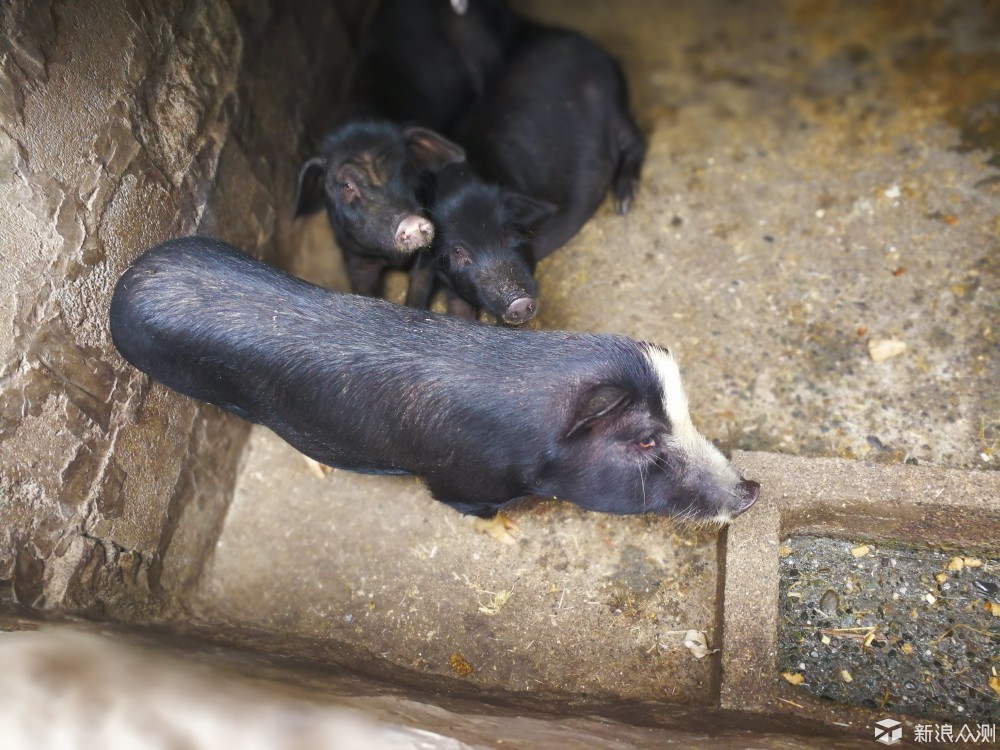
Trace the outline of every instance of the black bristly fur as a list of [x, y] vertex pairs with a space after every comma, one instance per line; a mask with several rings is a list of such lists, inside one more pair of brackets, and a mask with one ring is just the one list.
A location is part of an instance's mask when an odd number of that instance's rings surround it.
[[641, 455], [636, 443], [649, 434], [669, 434], [661, 385], [643, 344], [621, 336], [532, 331], [489, 327], [362, 297], [336, 293], [303, 282], [213, 239], [185, 238], [166, 242], [142, 254], [117, 282], [110, 310], [111, 334], [116, 347], [130, 363], [178, 392], [218, 405], [246, 419], [267, 426], [300, 451], [322, 463], [354, 471], [421, 475], [436, 498], [462, 512], [489, 517], [509, 501], [528, 495], [559, 496], [590, 509], [615, 513], [680, 512], [709, 516], [718, 512], [720, 501], [715, 490], [692, 486], [687, 457], [670, 455], [667, 439], [661, 456]]
[[[429, 264], [452, 298], [455, 294], [471, 306], [464, 317], [473, 317], [475, 309], [482, 309], [502, 319], [509, 305], [518, 298], [537, 298], [537, 285], [533, 274], [535, 266], [530, 239], [531, 226], [554, 208], [483, 181], [464, 163], [443, 168], [436, 176], [433, 215], [437, 229]], [[431, 279], [413, 272], [407, 303], [425, 308], [431, 294]]]
[[[463, 150], [435, 132], [450, 128], [499, 72], [517, 19], [504, 0], [476, 0], [464, 15], [456, 14], [447, 0], [382, 0], [361, 41], [357, 64], [342, 115], [323, 143], [319, 154], [308, 160], [300, 170], [296, 203], [296, 216], [316, 212], [325, 205], [333, 231], [344, 256], [347, 273], [355, 293], [380, 296], [385, 269], [411, 266], [420, 246], [400, 248], [395, 236], [404, 218], [423, 216], [419, 192], [424, 178], [446, 164], [464, 161]], [[349, 200], [341, 187], [348, 182], [353, 186]]]
[[382, 0], [362, 38], [350, 97], [353, 102], [361, 102], [388, 119], [404, 123], [416, 123], [443, 133], [451, 131], [459, 120], [501, 73], [520, 21], [505, 0], [473, 0], [464, 14], [456, 14], [448, 0]]
[[408, 267], [417, 253], [400, 250], [395, 243], [396, 230], [404, 218], [423, 214], [420, 195], [429, 174], [445, 165], [465, 160], [462, 149], [432, 131], [418, 127], [406, 127], [378, 118], [354, 114], [347, 117], [324, 138], [320, 155], [312, 157], [301, 167], [298, 178], [296, 216], [311, 213], [325, 206], [332, 230], [343, 253], [347, 272], [354, 292], [368, 296], [379, 296], [382, 288], [382, 276], [386, 268]]
[[573, 237], [596, 210], [611, 188], [618, 212], [626, 213], [634, 195], [647, 144], [629, 111], [627, 84], [619, 66], [603, 49], [579, 33], [526, 21], [519, 29], [518, 42], [495, 89], [472, 108], [453, 133], [483, 178], [557, 206], [558, 210], [535, 227], [532, 242], [537, 262]]
[[[527, 288], [527, 267], [515, 256], [529, 254], [533, 260], [530, 266], [567, 242], [593, 214], [611, 188], [618, 213], [627, 213], [635, 192], [647, 144], [629, 112], [626, 82], [617, 64], [602, 48], [575, 32], [523, 21], [519, 26], [503, 76], [460, 122], [452, 135], [465, 149], [474, 173], [464, 168], [465, 180], [446, 179], [440, 174], [431, 216], [440, 230], [431, 248], [444, 282], [467, 301], [500, 317], [504, 309], [496, 307], [510, 281], [494, 275], [493, 267], [518, 267], [521, 287]], [[518, 226], [486, 207], [480, 197], [489, 184], [502, 186], [496, 200], [515, 194], [533, 201], [536, 208], [531, 221]], [[448, 228], [461, 224], [480, 227], [478, 244], [464, 247], [473, 261], [462, 269], [443, 261], [457, 244]]]

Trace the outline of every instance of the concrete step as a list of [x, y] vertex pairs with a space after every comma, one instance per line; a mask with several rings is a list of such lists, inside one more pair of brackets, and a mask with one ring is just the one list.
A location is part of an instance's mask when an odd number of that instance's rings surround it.
[[[189, 607], [197, 622], [248, 635], [264, 651], [308, 653], [310, 661], [334, 663], [405, 682], [417, 679], [451, 693], [530, 697], [556, 704], [639, 701], [646, 704], [790, 716], [864, 735], [880, 715], [865, 709], [821, 701], [783, 681], [776, 666], [780, 546], [783, 536], [804, 533], [870, 541], [963, 547], [973, 551], [991, 547], [1000, 529], [1000, 473], [737, 452], [734, 463], [763, 484], [760, 502], [721, 533], [683, 526], [663, 517], [621, 517], [583, 512], [566, 502], [538, 501], [518, 506], [509, 514], [521, 529], [518, 543], [511, 547], [475, 532], [471, 522], [430, 497], [417, 479], [365, 476], [337, 470], [322, 478], [290, 447], [266, 429], [254, 428], [219, 541]], [[687, 630], [702, 631], [715, 654], [699, 659], [683, 642]], [[911, 725], [915, 719], [885, 713]]]
[[697, 659], [683, 643], [687, 630], [703, 631], [709, 645], [717, 642], [717, 530], [680, 527], [667, 518], [610, 516], [583, 512], [568, 503], [544, 500], [517, 507], [509, 515], [519, 525], [520, 541], [511, 547], [474, 531], [472, 521], [433, 499], [415, 478], [375, 477], [335, 471], [323, 479], [316, 476], [301, 456], [267, 429], [254, 428], [228, 516], [197, 595], [196, 608], [201, 616], [284, 636], [323, 639], [378, 658], [404, 669], [461, 679], [480, 687], [508, 692], [557, 693], [565, 698], [606, 697], [711, 704], [716, 692], [711, 659]]

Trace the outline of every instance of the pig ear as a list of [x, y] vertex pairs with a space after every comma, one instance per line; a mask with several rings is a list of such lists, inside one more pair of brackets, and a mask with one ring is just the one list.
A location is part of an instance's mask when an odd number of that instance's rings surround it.
[[301, 168], [298, 177], [296, 196], [296, 204], [294, 216], [300, 216], [317, 212], [324, 206], [324, 180], [327, 168], [327, 162], [325, 158], [317, 156], [309, 159]]
[[464, 149], [435, 132], [425, 128], [413, 126], [404, 128], [403, 133], [407, 141], [408, 148], [418, 161], [431, 168], [441, 168], [448, 164], [464, 162], [466, 158]]
[[571, 438], [581, 430], [590, 428], [600, 421], [614, 415], [623, 409], [630, 402], [630, 395], [628, 391], [618, 386], [610, 385], [600, 385], [592, 388], [583, 394], [578, 403], [574, 414], [572, 426], [566, 434], [566, 438]]
[[557, 209], [556, 205], [547, 201], [540, 200], [515, 192], [506, 192], [503, 198], [503, 205], [505, 213], [512, 224], [523, 229], [531, 229], [535, 224], [553, 214]]

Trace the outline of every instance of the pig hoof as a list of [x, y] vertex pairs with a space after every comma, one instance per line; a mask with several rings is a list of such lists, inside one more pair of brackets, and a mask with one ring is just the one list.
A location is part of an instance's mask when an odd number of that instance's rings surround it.
[[397, 227], [394, 239], [397, 250], [404, 252], [410, 252], [428, 246], [434, 238], [434, 225], [426, 219], [415, 215], [409, 215], [402, 219]]
[[307, 456], [303, 455], [303, 458], [312, 474], [321, 479], [325, 478], [332, 470], [332, 468], [321, 463]]
[[624, 216], [629, 212], [635, 196], [635, 191], [637, 186], [635, 181], [629, 181], [627, 184], [618, 186], [615, 190], [614, 201], [614, 207], [617, 214]]
[[476, 531], [490, 536], [502, 543], [509, 545], [515, 545], [520, 534], [517, 524], [502, 513], [497, 513], [497, 515], [491, 519], [474, 518], [473, 523], [473, 527]]

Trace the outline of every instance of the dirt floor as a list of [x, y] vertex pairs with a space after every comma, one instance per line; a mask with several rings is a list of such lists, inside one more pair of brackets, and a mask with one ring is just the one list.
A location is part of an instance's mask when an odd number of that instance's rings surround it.
[[[998, 266], [1000, 262], [1000, 4], [965, 0], [911, 4], [888, 0], [791, 2], [524, 0], [525, 13], [587, 32], [620, 58], [631, 86], [634, 109], [651, 142], [639, 197], [628, 217], [617, 217], [607, 204], [573, 241], [540, 265], [541, 327], [618, 332], [667, 345], [679, 356], [696, 425], [724, 446], [750, 450], [986, 469], [1000, 465]], [[474, 534], [465, 520], [430, 499], [416, 481], [336, 473], [321, 479], [272, 434], [254, 431], [228, 519], [191, 609], [206, 619], [231, 621], [270, 632], [319, 637], [399, 668], [460, 680], [492, 690], [712, 704], [717, 686], [711, 658], [699, 659], [684, 643], [687, 630], [704, 632], [709, 648], [718, 643], [719, 571], [715, 533], [676, 526], [666, 519], [616, 518], [581, 512], [569, 504], [546, 502], [515, 511], [523, 539], [512, 548]], [[338, 289], [346, 286], [322, 216], [302, 223], [302, 250], [293, 271]]]
[[[1000, 6], [962, 1], [911, 4], [894, 2], [664, 3], [538, 3], [530, 7], [549, 20], [569, 22], [605, 43], [623, 61], [638, 118], [651, 137], [641, 196], [628, 218], [615, 218], [608, 205], [575, 241], [541, 265], [542, 326], [627, 332], [674, 348], [680, 359], [696, 419], [707, 434], [744, 449], [930, 462], [950, 466], [995, 466], [1000, 430], [998, 271], [1000, 264], [1000, 156], [971, 146], [1000, 147]], [[904, 342], [907, 351], [887, 361], [873, 362], [868, 346], [885, 339]]]

